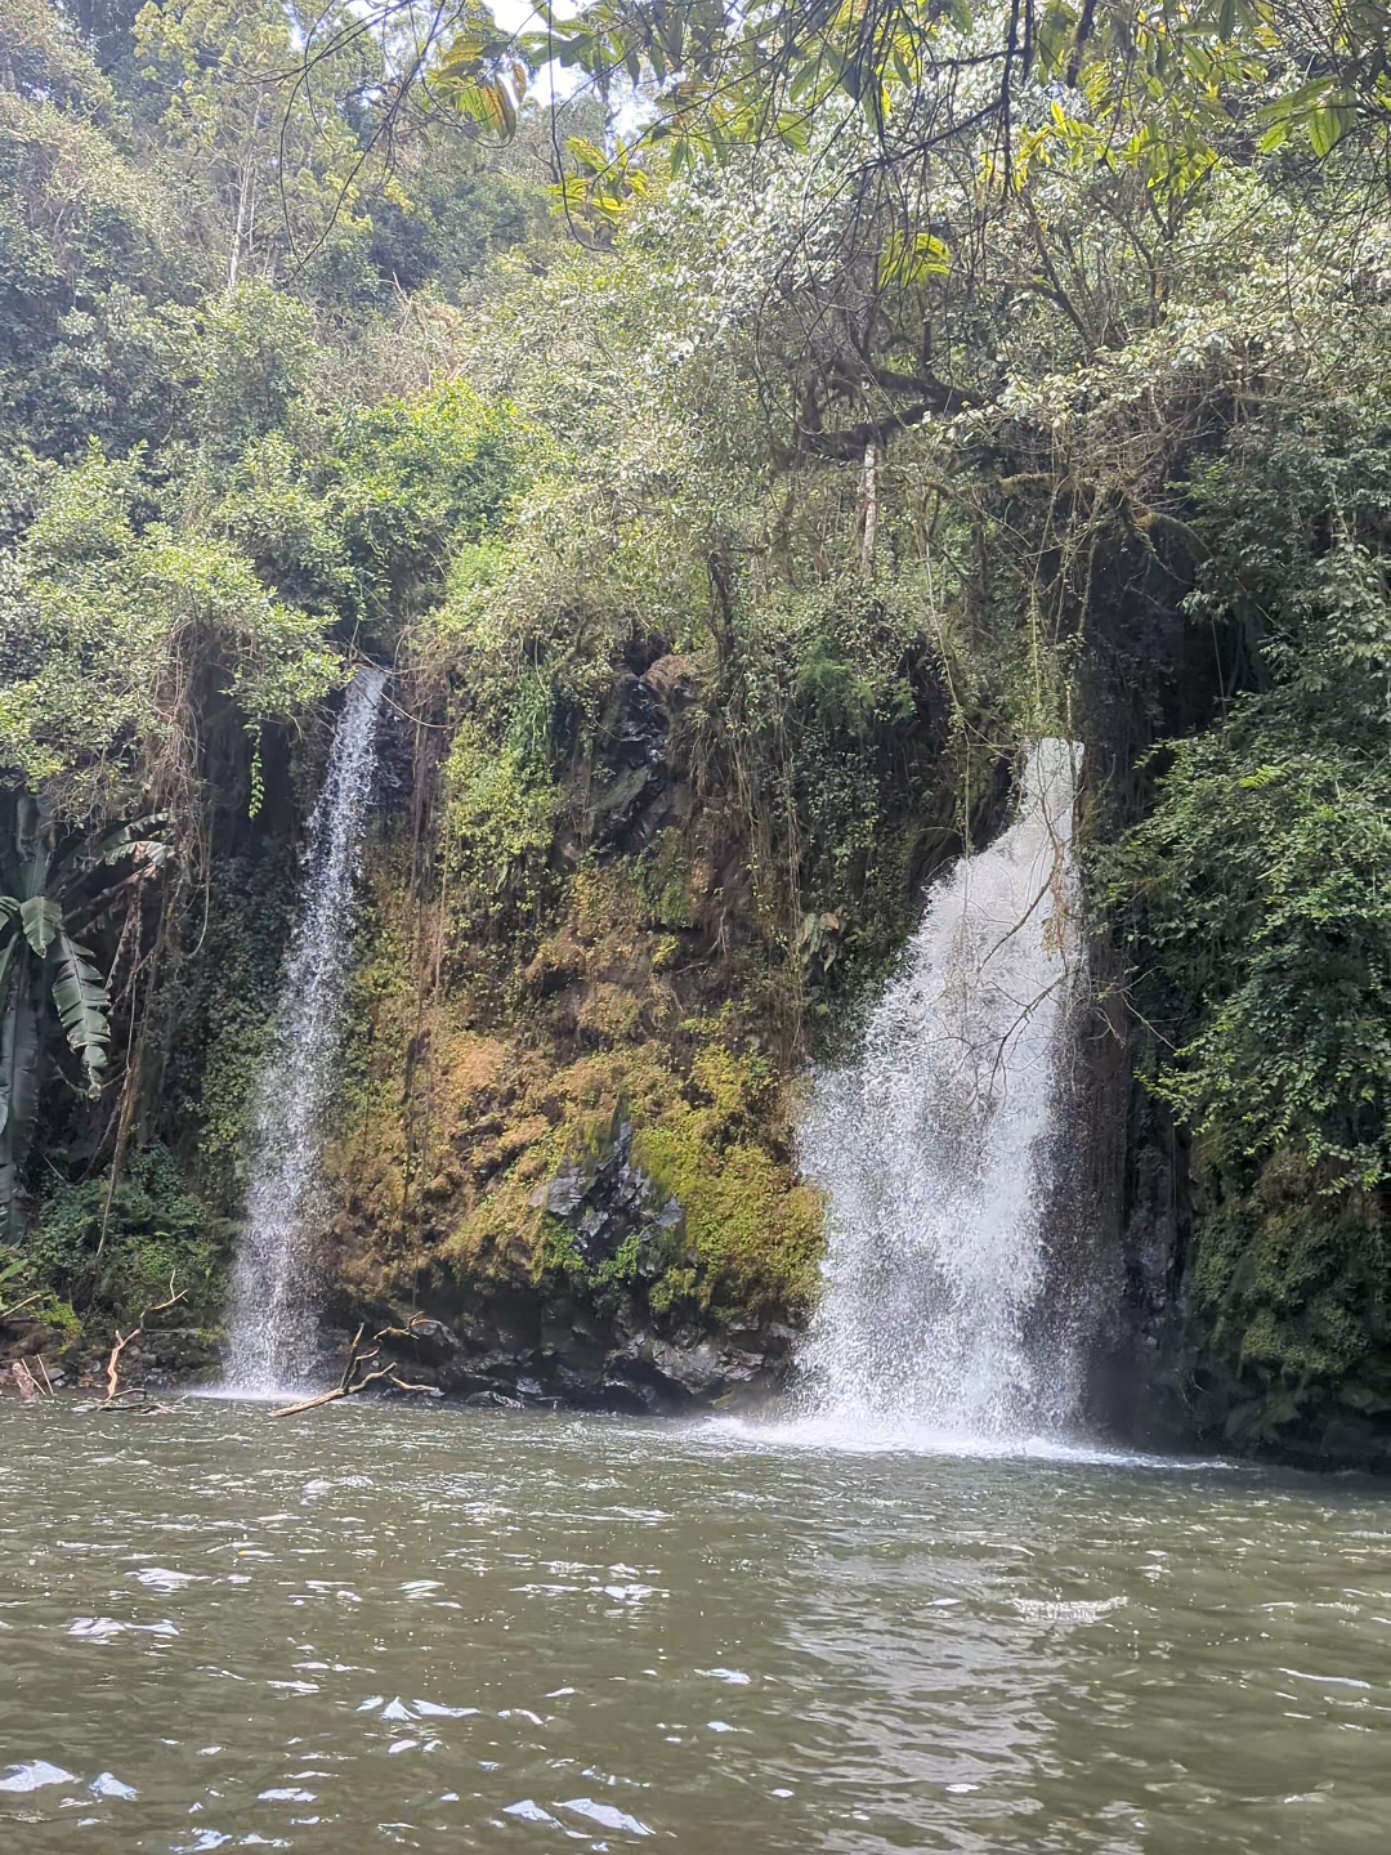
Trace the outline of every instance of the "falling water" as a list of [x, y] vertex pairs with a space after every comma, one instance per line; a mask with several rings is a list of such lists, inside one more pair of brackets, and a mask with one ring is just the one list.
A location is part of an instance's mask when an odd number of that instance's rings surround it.
[[300, 913], [287, 953], [277, 1010], [277, 1044], [260, 1084], [246, 1226], [235, 1262], [229, 1335], [228, 1384], [241, 1392], [267, 1392], [303, 1379], [312, 1364], [315, 1333], [314, 1250], [325, 1120], [332, 1101], [352, 940], [352, 895], [375, 765], [374, 738], [386, 674], [364, 667], [349, 688], [322, 791], [311, 817]]
[[1049, 1281], [1045, 1223], [1059, 1161], [1062, 1064], [1082, 958], [1071, 844], [1080, 747], [1047, 737], [1030, 752], [1016, 822], [989, 849], [962, 859], [937, 887], [904, 964], [874, 1011], [856, 1061], [817, 1076], [802, 1136], [803, 1168], [828, 1192], [830, 1237], [823, 1296], [803, 1358], [815, 1419], [849, 1431], [939, 1434], [1001, 1439], [1065, 1427], [1077, 1399], [1077, 1364], [1061, 1331], [1040, 1318]]

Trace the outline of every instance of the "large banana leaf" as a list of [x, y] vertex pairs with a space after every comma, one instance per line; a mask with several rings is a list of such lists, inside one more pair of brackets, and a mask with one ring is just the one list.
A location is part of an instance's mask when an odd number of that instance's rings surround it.
[[[9, 936], [0, 950], [0, 1020], [7, 1014], [9, 1004], [10, 974], [16, 958], [24, 944], [12, 925]], [[0, 1075], [0, 1136], [3, 1136], [10, 1114], [9, 1090], [4, 1087], [3, 1075]], [[10, 896], [0, 897], [0, 921], [9, 916], [11, 924], [18, 913], [18, 906]]]
[[45, 1055], [44, 991], [47, 986], [70, 1049], [81, 1059], [91, 1094], [97, 1093], [110, 1045], [110, 1001], [106, 981], [77, 935], [114, 909], [123, 891], [143, 879], [165, 850], [155, 839], [166, 821], [162, 814], [116, 823], [98, 833], [74, 831], [52, 845], [50, 807], [29, 794], [15, 800], [13, 838], [0, 843], [0, 1229], [17, 1236], [21, 1228], [19, 1190], [34, 1131]]
[[108, 991], [102, 975], [91, 962], [91, 951], [77, 944], [60, 928], [55, 949], [55, 974], [52, 984], [52, 996], [71, 1049], [82, 1058], [93, 1093], [99, 1084], [99, 1071], [105, 1067], [110, 1036]]
[[57, 900], [47, 894], [39, 894], [21, 903], [19, 910], [19, 918], [26, 940], [40, 958], [46, 957], [50, 947], [61, 930], [62, 910]]
[[11, 969], [20, 953], [24, 944], [17, 934], [12, 933], [0, 947], [0, 1015], [5, 1010]]
[[157, 814], [111, 827], [99, 837], [85, 839], [84, 847], [61, 863], [55, 858], [48, 892], [60, 899], [65, 927], [81, 932], [111, 908], [120, 892], [149, 875], [168, 856], [168, 846], [157, 840], [157, 834], [167, 822], [167, 815]]
[[53, 853], [50, 890], [60, 888], [74, 870], [86, 874], [101, 866], [114, 864], [133, 852], [138, 846], [157, 836], [169, 821], [169, 813], [155, 813], [131, 820], [119, 821], [98, 834], [83, 829], [70, 833], [59, 842]]

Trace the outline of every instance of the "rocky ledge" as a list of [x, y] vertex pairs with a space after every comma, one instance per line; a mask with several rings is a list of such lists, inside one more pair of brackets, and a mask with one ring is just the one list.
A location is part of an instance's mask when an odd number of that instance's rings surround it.
[[451, 1323], [431, 1316], [414, 1320], [410, 1338], [392, 1343], [414, 1382], [425, 1383], [474, 1405], [545, 1405], [636, 1414], [678, 1412], [703, 1406], [754, 1402], [780, 1387], [788, 1376], [794, 1334], [782, 1324], [712, 1335], [693, 1332], [660, 1335], [646, 1329], [626, 1330], [621, 1320], [597, 1325], [585, 1309], [557, 1298], [538, 1304], [498, 1298]]
[[532, 1201], [546, 1222], [549, 1262], [532, 1281], [438, 1283], [422, 1295], [409, 1340], [395, 1342], [416, 1380], [477, 1403], [547, 1403], [620, 1412], [671, 1412], [718, 1403], [749, 1403], [783, 1387], [791, 1370], [797, 1330], [781, 1313], [739, 1325], [721, 1324], [672, 1287], [689, 1261], [683, 1207], [633, 1160], [633, 1126], [620, 1114], [592, 1151], [572, 1157]]

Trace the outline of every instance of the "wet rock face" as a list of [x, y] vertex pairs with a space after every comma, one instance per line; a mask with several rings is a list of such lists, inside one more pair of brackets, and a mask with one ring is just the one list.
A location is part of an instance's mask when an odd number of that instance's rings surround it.
[[[554, 1299], [523, 1310], [491, 1304], [462, 1311], [452, 1324], [434, 1320], [414, 1342], [410, 1374], [474, 1405], [546, 1405], [637, 1414], [669, 1414], [726, 1401], [755, 1401], [781, 1383], [790, 1362], [792, 1331], [772, 1323], [754, 1332], [710, 1338], [678, 1333], [668, 1338], [618, 1321], [598, 1327], [581, 1308]], [[531, 1318], [516, 1320], [519, 1310]]]
[[604, 1152], [571, 1159], [537, 1197], [570, 1259], [529, 1293], [513, 1288], [451, 1305], [443, 1294], [429, 1298], [405, 1351], [416, 1379], [477, 1404], [548, 1404], [631, 1413], [672, 1413], [714, 1404], [753, 1402], [784, 1384], [791, 1370], [795, 1332], [780, 1319], [715, 1331], [677, 1306], [653, 1305], [652, 1292], [686, 1256], [684, 1210], [632, 1161], [633, 1126], [620, 1120]]
[[672, 720], [691, 699], [680, 660], [668, 656], [649, 668], [645, 675], [623, 678], [614, 688], [602, 725], [605, 749], [590, 798], [591, 832], [595, 847], [632, 855], [647, 845], [689, 802], [689, 791], [683, 793], [670, 765], [669, 738]]
[[[1158, 1451], [1195, 1449], [1257, 1456], [1319, 1470], [1346, 1468], [1391, 1475], [1391, 1330], [1371, 1293], [1361, 1322], [1367, 1342], [1354, 1361], [1316, 1373], [1303, 1364], [1295, 1372], [1247, 1344], [1261, 1303], [1255, 1299], [1263, 1216], [1258, 1187], [1225, 1185], [1228, 1200], [1194, 1164], [1189, 1144], [1163, 1109], [1136, 1083], [1129, 1104], [1125, 1215], [1118, 1239], [1125, 1269], [1125, 1289], [1107, 1354], [1099, 1362], [1101, 1418], [1128, 1444]], [[1247, 1254], [1220, 1302], [1204, 1294], [1199, 1269], [1204, 1247], [1222, 1240], [1216, 1221], [1234, 1206], [1242, 1221]], [[1349, 1233], [1346, 1208], [1315, 1199], [1309, 1216], [1318, 1238], [1315, 1262], [1356, 1251], [1356, 1231]], [[1317, 1298], [1296, 1282], [1309, 1305], [1306, 1331], [1312, 1346], [1321, 1344]]]

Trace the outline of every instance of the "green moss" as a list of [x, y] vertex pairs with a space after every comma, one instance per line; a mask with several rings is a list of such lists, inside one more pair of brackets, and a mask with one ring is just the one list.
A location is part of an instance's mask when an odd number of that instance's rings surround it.
[[667, 1315], [682, 1302], [698, 1303], [699, 1297], [699, 1273], [694, 1266], [668, 1269], [655, 1283], [649, 1293], [649, 1303], [657, 1315]]
[[589, 1273], [573, 1232], [559, 1220], [548, 1215], [542, 1219], [533, 1248], [533, 1274], [538, 1281], [550, 1276], [558, 1277], [580, 1285], [588, 1284]]
[[[804, 1309], [813, 1297], [823, 1240], [821, 1200], [815, 1191], [798, 1183], [792, 1168], [752, 1137], [729, 1138], [729, 1098], [704, 1108], [676, 1102], [656, 1125], [639, 1128], [634, 1138], [632, 1161], [652, 1178], [662, 1193], [682, 1205], [702, 1298], [719, 1314], [761, 1313], [776, 1307]], [[721, 1051], [708, 1067], [741, 1102], [749, 1082], [748, 1069]], [[671, 1284], [668, 1294], [690, 1293], [683, 1270], [683, 1285]]]
[[641, 1234], [633, 1231], [620, 1245], [612, 1257], [601, 1263], [595, 1273], [595, 1280], [600, 1285], [613, 1288], [627, 1288], [636, 1280], [641, 1249]]
[[49, 1290], [43, 1292], [23, 1310], [26, 1317], [38, 1321], [59, 1335], [59, 1345], [69, 1345], [81, 1339], [84, 1325], [71, 1303]]
[[[225, 860], [216, 867], [209, 896], [200, 899], [186, 929], [194, 950], [176, 975], [168, 1005], [172, 1040], [165, 1084], [174, 1109], [167, 1137], [182, 1153], [201, 1190], [226, 1213], [232, 1214], [242, 1199], [251, 1107], [271, 1042], [283, 955], [295, 894], [296, 870], [287, 844]], [[184, 1151], [183, 1134], [190, 1128], [198, 1130], [196, 1149]]]
[[[446, 855], [453, 887], [452, 911], [456, 933], [500, 933], [533, 917], [544, 894], [548, 860], [563, 796], [551, 777], [548, 763], [549, 723], [522, 707], [513, 722], [500, 743], [471, 719], [459, 724], [445, 769], [449, 798], [446, 820]], [[548, 699], [548, 692], [538, 677], [528, 684]]]
[[[419, 899], [404, 847], [377, 849], [368, 865], [363, 958], [354, 982], [340, 1131], [327, 1156], [349, 1251], [346, 1278], [362, 1292], [410, 1292], [433, 1270], [472, 1293], [559, 1281], [604, 1312], [631, 1295], [662, 1316], [684, 1307], [710, 1324], [809, 1305], [822, 1243], [820, 1199], [798, 1182], [791, 1156], [787, 1067], [752, 1041], [764, 1000], [729, 968], [712, 975], [708, 955], [695, 961], [695, 884], [688, 849], [670, 829], [647, 851], [606, 861], [586, 856], [555, 890], [556, 902], [522, 960], [515, 918], [497, 947], [460, 933], [457, 860], [439, 902]], [[626, 1122], [636, 1129], [632, 1160], [654, 1179], [653, 1217], [674, 1197], [685, 1215], [671, 1227], [628, 1238], [610, 1258], [588, 1263], [567, 1228], [545, 1212], [543, 1189], [567, 1158], [598, 1169]]]
[[667, 829], [656, 841], [649, 852], [641, 859], [635, 872], [635, 880], [640, 886], [646, 916], [653, 926], [668, 929], [691, 929], [698, 926], [699, 916], [692, 871], [678, 832]]

